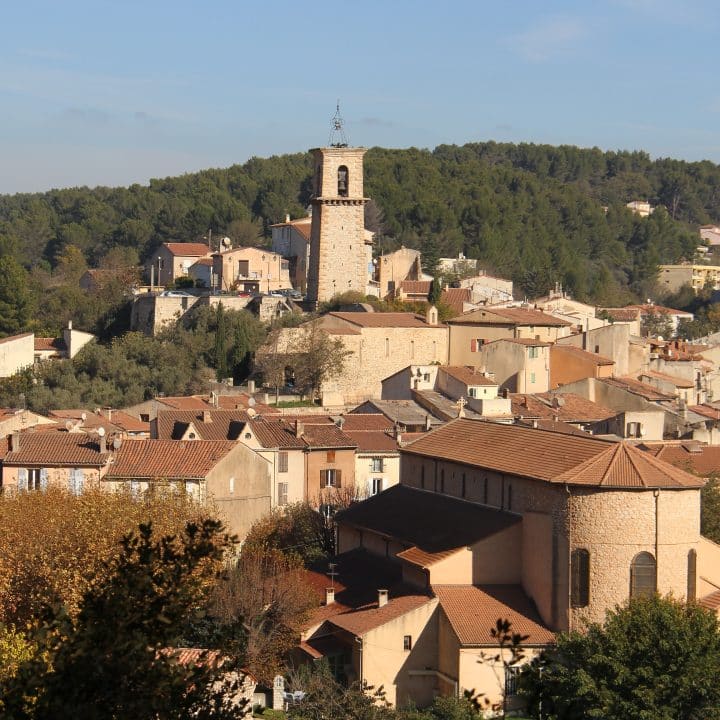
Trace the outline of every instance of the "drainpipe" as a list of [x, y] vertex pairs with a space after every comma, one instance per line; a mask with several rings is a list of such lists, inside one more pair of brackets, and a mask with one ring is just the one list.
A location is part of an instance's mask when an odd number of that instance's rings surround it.
[[655, 553], [656, 575], [655, 589], [657, 593], [658, 585], [658, 580], [659, 558], [658, 554], [659, 546], [659, 525], [658, 521], [659, 517], [659, 498], [660, 492], [658, 488], [653, 490], [653, 494], [655, 502]]
[[566, 484], [565, 486], [567, 497], [567, 509], [566, 513], [567, 523], [568, 551], [567, 564], [568, 574], [567, 602], [568, 620], [568, 631], [572, 631], [572, 579], [571, 575], [572, 569], [572, 524], [570, 510], [570, 504], [572, 496], [570, 486]]
[[361, 688], [363, 685], [363, 638], [355, 636], [355, 642], [358, 643], [359, 661], [359, 677], [358, 679]]

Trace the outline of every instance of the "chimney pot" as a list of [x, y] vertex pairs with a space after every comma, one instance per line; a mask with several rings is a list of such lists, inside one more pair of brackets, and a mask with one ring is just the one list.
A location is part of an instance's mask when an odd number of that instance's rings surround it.
[[8, 436], [9, 444], [9, 449], [11, 452], [15, 452], [19, 451], [20, 447], [20, 433], [16, 431], [12, 433]]
[[335, 601], [335, 591], [333, 587], [325, 587], [325, 605], [332, 605]]
[[72, 320], [68, 320], [67, 328], [68, 330], [72, 330], [73, 326], [72, 325]]
[[304, 434], [304, 423], [296, 419], [295, 424], [295, 436], [299, 438]]
[[107, 452], [107, 439], [105, 435], [106, 434], [103, 434], [99, 436], [99, 451], [102, 455], [103, 454]]
[[378, 589], [378, 607], [381, 608], [388, 604], [388, 589]]
[[288, 223], [290, 222], [290, 214], [288, 213], [286, 213], [285, 218], [285, 222]]
[[210, 423], [212, 422], [212, 418], [211, 413], [209, 410], [203, 410], [202, 413], [202, 422], [205, 423]]

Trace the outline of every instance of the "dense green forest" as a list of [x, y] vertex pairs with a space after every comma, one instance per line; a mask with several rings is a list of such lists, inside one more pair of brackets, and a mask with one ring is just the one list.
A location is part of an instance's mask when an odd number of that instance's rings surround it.
[[[378, 251], [389, 250], [401, 244], [422, 249], [431, 267], [435, 258], [464, 252], [467, 256], [480, 259], [487, 270], [513, 279], [521, 292], [532, 298], [558, 282], [577, 297], [604, 305], [619, 304], [652, 294], [656, 264], [690, 258], [697, 243], [697, 225], [720, 221], [720, 167], [710, 162], [687, 162], [665, 159], [653, 160], [644, 152], [603, 152], [597, 149], [486, 142], [457, 146], [441, 145], [434, 150], [370, 148], [366, 156], [366, 194], [375, 200], [368, 210], [368, 225], [378, 232]], [[23, 282], [23, 307], [10, 309], [20, 316], [3, 333], [24, 326], [38, 304], [52, 306], [44, 325], [53, 331], [53, 319], [65, 308], [83, 304], [69, 288], [86, 265], [113, 267], [145, 260], [159, 243], [172, 239], [190, 242], [211, 232], [230, 236], [238, 245], [260, 242], [269, 237], [269, 226], [289, 213], [294, 217], [302, 215], [310, 197], [311, 156], [306, 153], [250, 160], [226, 169], [215, 169], [123, 188], [77, 188], [0, 197], [0, 254], [6, 265], [0, 303]], [[646, 220], [632, 214], [624, 205], [632, 199], [646, 199], [660, 208]]]

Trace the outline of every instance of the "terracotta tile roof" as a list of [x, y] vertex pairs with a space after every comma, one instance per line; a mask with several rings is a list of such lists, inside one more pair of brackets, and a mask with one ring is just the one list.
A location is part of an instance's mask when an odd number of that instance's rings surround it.
[[574, 425], [561, 421], [545, 419], [531, 419], [523, 418], [517, 420], [516, 423], [525, 427], [529, 427], [567, 434], [587, 437], [590, 434]]
[[714, 420], [720, 420], [720, 409], [709, 405], [705, 404], [703, 405], [696, 405], [687, 407], [689, 410], [695, 413]]
[[641, 372], [640, 377], [647, 377], [654, 378], [672, 384], [676, 387], [681, 388], [693, 388], [694, 384], [693, 381], [659, 372], [649, 370]]
[[158, 404], [163, 404], [171, 408], [179, 410], [208, 409], [212, 409], [213, 407], [208, 401], [201, 397], [195, 396], [170, 396], [168, 397], [158, 397], [157, 400]]
[[201, 243], [166, 242], [162, 244], [168, 249], [170, 253], [176, 256], [199, 257], [207, 255], [211, 252], [208, 245]]
[[645, 453], [633, 446], [623, 443], [617, 443], [611, 450], [589, 460], [557, 477], [554, 481], [562, 483], [608, 487], [683, 488], [700, 488], [705, 483], [697, 477]]
[[194, 263], [193, 262], [193, 266], [197, 266], [197, 265], [201, 266], [212, 267], [213, 266], [213, 262], [212, 258], [209, 258], [203, 257], [199, 259]]
[[292, 227], [307, 240], [310, 240], [311, 223], [312, 217], [305, 217], [292, 220], [288, 222], [278, 223], [273, 224], [269, 227]]
[[552, 354], [562, 354], [592, 363], [599, 366], [613, 365], [616, 363], [612, 359], [598, 354], [587, 351], [572, 345], [567, 345], [555, 344], [552, 350]]
[[469, 386], [498, 386], [498, 382], [484, 375], [473, 366], [442, 366], [439, 370]]
[[464, 310], [464, 304], [471, 302], [471, 292], [469, 288], [446, 288], [441, 295], [440, 302], [452, 309], [454, 316], [462, 314]]
[[150, 423], [144, 421], [121, 410], [112, 410], [110, 417], [112, 424], [117, 426], [126, 432], [131, 433], [149, 433], [150, 429]]
[[398, 453], [398, 448], [397, 440], [393, 435], [393, 431], [374, 431], [366, 430], [354, 431], [343, 428], [343, 432], [357, 445], [357, 452], [366, 453]]
[[625, 308], [598, 308], [598, 316], [605, 314], [611, 319], [616, 322], [628, 322], [636, 320], [640, 317], [640, 313], [636, 306], [630, 306]]
[[638, 304], [634, 305], [626, 306], [626, 308], [632, 308], [637, 309], [640, 314], [644, 315], [653, 313], [661, 315], [667, 315], [688, 316], [693, 314], [691, 313], [655, 304]]
[[624, 377], [604, 378], [598, 379], [598, 381], [623, 389], [631, 393], [639, 396], [651, 402], [655, 402], [669, 400], [674, 400], [673, 396], [661, 392], [653, 386], [631, 377], [623, 376]]
[[545, 645], [554, 642], [554, 633], [544, 626], [532, 602], [525, 594], [519, 585], [494, 585], [472, 586], [439, 585], [432, 588], [439, 600], [441, 606], [461, 645], [466, 646], [477, 646], [496, 645], [489, 631], [495, 627], [498, 619], [509, 619], [512, 624], [512, 630], [530, 636], [523, 644], [532, 646]]
[[447, 322], [451, 324], [492, 325], [501, 324], [517, 326], [542, 326], [563, 327], [570, 326], [571, 323], [538, 310], [521, 308], [505, 308], [494, 307], [486, 309], [472, 310]]
[[707, 609], [716, 611], [720, 610], [720, 590], [719, 590], [703, 597], [698, 600], [698, 604], [703, 607]]
[[[316, 593], [319, 606], [312, 615], [306, 627], [313, 627], [327, 620], [336, 626], [357, 635], [361, 635], [433, 600], [430, 595], [402, 582], [401, 568], [398, 564], [379, 557], [372, 556], [360, 549], [335, 557], [336, 575], [332, 580], [327, 574], [325, 565], [322, 570], [318, 568], [306, 572], [306, 580]], [[325, 587], [335, 587], [335, 602], [324, 606]], [[379, 609], [377, 589], [388, 589], [388, 604]]]
[[604, 420], [616, 416], [617, 412], [598, 403], [593, 402], [573, 393], [556, 393], [523, 394], [515, 393], [510, 395], [512, 412], [515, 417], [533, 418], [555, 420], [563, 422], [587, 422]]
[[534, 347], [548, 347], [552, 346], [552, 343], [526, 338], [504, 338], [492, 341], [485, 344], [489, 345], [493, 343], [511, 343]]
[[65, 344], [63, 340], [59, 338], [36, 337], [34, 339], [34, 347], [35, 351], [61, 351], [65, 349]]
[[127, 439], [122, 442], [121, 446], [113, 455], [113, 460], [105, 479], [154, 479], [158, 478], [177, 479], [204, 479], [214, 466], [228, 454], [237, 445], [228, 441], [206, 441], [200, 440], [190, 441]]
[[708, 476], [713, 473], [720, 473], [720, 446], [708, 446], [692, 442], [681, 442], [670, 444], [657, 443], [639, 445], [640, 448], [656, 458], [683, 470], [702, 476]]
[[7, 452], [3, 461], [5, 465], [22, 466], [83, 466], [98, 467], [106, 464], [110, 457], [110, 452], [101, 453], [97, 436], [79, 432], [54, 431], [40, 432], [26, 432], [20, 433], [20, 446], [19, 450]]
[[365, 414], [361, 413], [349, 413], [342, 416], [342, 428], [344, 432], [355, 431], [378, 431], [391, 430], [394, 426], [393, 422], [382, 414], [369, 413]]
[[[191, 423], [195, 429], [199, 439], [220, 441], [227, 440], [236, 441], [250, 418], [245, 410], [205, 410], [200, 412], [193, 410], [162, 410], [157, 413], [156, 428], [157, 438], [180, 440]], [[208, 414], [210, 421], [203, 421], [204, 413]]]
[[419, 440], [403, 448], [402, 452], [452, 461], [514, 475], [557, 483], [614, 487], [635, 488], [657, 487], [668, 488], [700, 487], [703, 483], [695, 477], [653, 458], [630, 445], [537, 429], [464, 419], [451, 422], [427, 434]]
[[393, 312], [384, 313], [378, 312], [332, 312], [327, 316], [338, 318], [359, 327], [376, 328], [389, 328], [393, 327], [402, 328], [437, 328], [442, 326], [432, 326], [427, 324], [424, 318], [413, 313]]
[[253, 433], [262, 446], [266, 448], [297, 449], [344, 448], [356, 448], [355, 442], [338, 427], [333, 423], [322, 422], [317, 424], [308, 421], [300, 420], [303, 424], [301, 437], [297, 437], [295, 428], [297, 419], [293, 418], [275, 418], [271, 416], [250, 421], [250, 427]]
[[413, 294], [418, 294], [429, 295], [433, 281], [415, 280], [405, 280], [400, 282], [400, 288], [404, 293]]
[[396, 485], [381, 493], [351, 506], [337, 515], [338, 522], [390, 536], [408, 545], [406, 551], [414, 547], [428, 558], [440, 558], [507, 528], [521, 521], [520, 516], [468, 502], [445, 495], [428, 492], [401, 485]]
[[[252, 406], [249, 404], [250, 396], [246, 394], [238, 395], [218, 395], [216, 401], [217, 409], [229, 410], [246, 409]], [[252, 408], [259, 414], [280, 414], [281, 411], [273, 406], [256, 401]]]
[[121, 410], [110, 410], [111, 419], [106, 415], [105, 411], [95, 412], [88, 409], [78, 408], [75, 409], [52, 410], [48, 412], [48, 417], [62, 421], [70, 420], [75, 422], [78, 430], [92, 430], [102, 427], [109, 433], [120, 431], [131, 433], [149, 432], [150, 427], [148, 422], [144, 422]]

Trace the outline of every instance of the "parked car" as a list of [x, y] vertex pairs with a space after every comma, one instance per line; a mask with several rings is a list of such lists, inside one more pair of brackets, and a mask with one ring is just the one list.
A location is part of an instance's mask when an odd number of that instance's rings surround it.
[[166, 290], [161, 293], [161, 296], [168, 297], [193, 297], [193, 295], [187, 292], [179, 290]]

